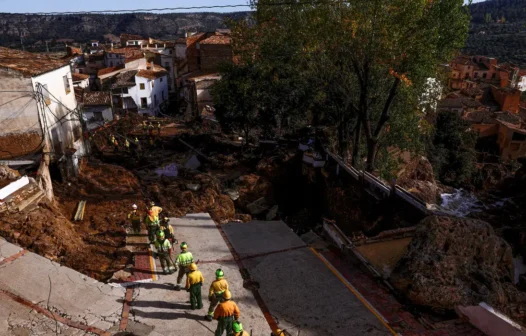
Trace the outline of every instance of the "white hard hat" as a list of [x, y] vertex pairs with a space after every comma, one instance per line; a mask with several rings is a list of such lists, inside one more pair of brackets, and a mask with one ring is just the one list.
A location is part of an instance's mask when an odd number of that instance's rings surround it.
[[137, 209], [137, 205], [135, 204], [133, 204], [132, 207], [133, 209]]

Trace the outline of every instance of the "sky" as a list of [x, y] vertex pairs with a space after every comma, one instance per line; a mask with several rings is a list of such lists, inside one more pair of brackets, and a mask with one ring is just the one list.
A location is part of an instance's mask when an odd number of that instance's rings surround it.
[[[141, 9], [149, 8], [182, 7], [209, 6], [218, 5], [234, 5], [247, 4], [249, 0], [155, 0], [151, 1], [137, 0], [115, 0], [111, 1], [103, 0], [91, 0], [87, 1], [77, 0], [20, 0], [16, 1], [12, 0], [0, 0], [0, 12], [17, 13], [56, 12], [85, 11], [104, 10]], [[247, 7], [229, 8], [222, 9], [218, 8], [205, 10], [200, 11], [228, 12], [249, 10], [248, 5]], [[190, 10], [182, 10], [178, 12], [187, 12]], [[474, 0], [474, 2], [479, 2], [484, 0]]]
[[[137, 9], [187, 7], [225, 5], [240, 5], [247, 4], [249, 0], [154, 0], [150, 1], [138, 0], [115, 0], [111, 1], [105, 0], [36, 0], [0, 0], [0, 12], [9, 13], [24, 13], [47, 12], [64, 12], [77, 11], [110, 10]], [[248, 6], [228, 9], [209, 9], [204, 11], [222, 12], [243, 11], [251, 9]], [[190, 10], [183, 10], [182, 12], [187, 12]]]

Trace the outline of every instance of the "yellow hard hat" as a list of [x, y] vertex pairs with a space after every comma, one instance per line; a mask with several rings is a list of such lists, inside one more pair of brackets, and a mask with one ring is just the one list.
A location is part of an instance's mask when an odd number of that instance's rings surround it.
[[229, 290], [225, 290], [223, 294], [223, 298], [226, 300], [228, 300], [232, 298], [231, 292]]
[[193, 271], [196, 271], [197, 269], [197, 265], [195, 263], [191, 263], [189, 266], [189, 269]]

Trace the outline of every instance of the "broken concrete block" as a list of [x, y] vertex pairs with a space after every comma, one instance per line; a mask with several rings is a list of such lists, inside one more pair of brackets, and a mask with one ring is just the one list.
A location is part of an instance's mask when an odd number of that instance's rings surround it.
[[247, 205], [247, 208], [251, 215], [257, 215], [261, 214], [268, 209], [265, 198], [263, 197]]
[[279, 208], [278, 205], [274, 205], [269, 211], [266, 216], [266, 220], [269, 221], [274, 219], [275, 217], [276, 219], [277, 213]]
[[200, 161], [199, 161], [195, 155], [194, 155], [185, 163], [184, 167], [188, 169], [190, 169], [197, 170], [201, 165]]
[[238, 191], [236, 190], [230, 189], [226, 189], [225, 192], [233, 201], [236, 201], [240, 196]]
[[189, 190], [194, 191], [194, 192], [199, 190], [201, 187], [201, 185], [199, 184], [186, 184], [186, 188]]

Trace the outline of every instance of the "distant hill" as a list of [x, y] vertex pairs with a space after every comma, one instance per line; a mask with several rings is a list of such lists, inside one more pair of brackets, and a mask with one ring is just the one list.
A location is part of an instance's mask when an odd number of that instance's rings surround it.
[[234, 13], [178, 13], [160, 14], [144, 13], [122, 14], [93, 14], [71, 15], [50, 16], [0, 13], [0, 45], [16, 47], [20, 47], [20, 36], [23, 35], [24, 44], [29, 46], [40, 40], [73, 39], [79, 42], [85, 42], [91, 40], [103, 40], [104, 34], [113, 34], [118, 36], [122, 33], [138, 34], [147, 37], [152, 37], [160, 39], [174, 39], [183, 35], [185, 31], [212, 31], [218, 28], [225, 28], [225, 20], [229, 19], [240, 20], [247, 18], [249, 12], [236, 12]]
[[526, 68], [526, 0], [488, 0], [488, 1], [472, 4], [470, 8], [472, 16], [472, 23], [468, 39], [465, 47], [464, 52], [470, 54], [477, 54], [496, 57], [503, 62], [513, 62], [519, 64], [522, 68]]

